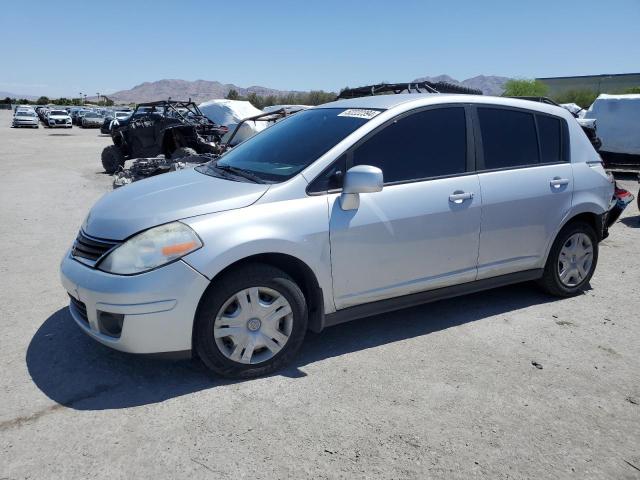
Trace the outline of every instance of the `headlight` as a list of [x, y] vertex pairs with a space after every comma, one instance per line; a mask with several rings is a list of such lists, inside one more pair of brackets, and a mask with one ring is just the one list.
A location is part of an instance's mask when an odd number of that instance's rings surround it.
[[127, 275], [145, 272], [174, 261], [202, 247], [202, 242], [194, 231], [186, 225], [179, 222], [174, 222], [169, 224], [158, 226], [145, 231], [133, 237], [112, 251], [99, 265], [99, 269], [110, 273]]

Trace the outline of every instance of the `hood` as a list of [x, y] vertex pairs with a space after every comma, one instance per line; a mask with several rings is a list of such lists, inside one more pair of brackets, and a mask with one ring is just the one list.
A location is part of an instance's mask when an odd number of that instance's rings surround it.
[[257, 201], [268, 189], [270, 185], [239, 182], [203, 175], [192, 168], [153, 177], [129, 184], [103, 196], [93, 207], [83, 225], [83, 230], [89, 235], [100, 238], [116, 240], [122, 240], [140, 231], [162, 224], [194, 216], [246, 207]]
[[51, 115], [51, 113], [48, 117], [48, 118], [53, 119], [70, 119], [70, 116], [68, 115]]

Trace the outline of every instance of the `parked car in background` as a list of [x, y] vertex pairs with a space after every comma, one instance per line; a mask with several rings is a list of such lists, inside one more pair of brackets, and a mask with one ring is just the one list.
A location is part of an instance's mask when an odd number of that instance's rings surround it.
[[12, 123], [12, 127], [26, 127], [39, 128], [39, 119], [36, 113], [32, 110], [21, 110], [16, 110]]
[[70, 312], [78, 327], [99, 342], [121, 351], [141, 353], [190, 352], [193, 347], [205, 364], [220, 375], [244, 378], [267, 374], [289, 363], [303, 344], [305, 333], [365, 316], [517, 282], [537, 280], [545, 291], [564, 298], [585, 290], [598, 262], [598, 243], [606, 237], [614, 187], [598, 155], [571, 114], [561, 107], [521, 100], [473, 95], [405, 94], [341, 100], [299, 112], [275, 124], [201, 167], [162, 175], [131, 184], [102, 197], [88, 213], [75, 242], [61, 263], [61, 280], [70, 297]]
[[128, 119], [132, 112], [130, 111], [116, 111], [106, 116], [101, 127], [101, 133], [105, 134], [109, 134], [113, 128], [119, 125], [121, 121]]
[[50, 110], [46, 116], [46, 125], [51, 128], [57, 127], [72, 128], [72, 120], [70, 115], [64, 110]]
[[36, 113], [42, 122], [46, 123], [46, 113], [48, 112], [48, 108], [47, 108], [43, 106], [39, 106], [35, 108]]
[[86, 112], [84, 116], [81, 117], [81, 128], [97, 128], [101, 127], [104, 120], [103, 116], [96, 112]]
[[82, 108], [77, 110], [76, 109], [75, 113], [72, 113], [72, 120], [74, 124], [80, 126], [82, 121], [82, 115], [83, 117], [86, 113], [90, 112], [90, 110]]

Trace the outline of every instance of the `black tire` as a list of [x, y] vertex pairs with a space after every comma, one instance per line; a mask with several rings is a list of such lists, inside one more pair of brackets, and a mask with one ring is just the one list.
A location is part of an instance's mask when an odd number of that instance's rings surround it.
[[172, 160], [176, 160], [182, 158], [190, 156], [197, 155], [197, 153], [195, 149], [188, 147], [180, 147], [178, 148], [172, 152], [170, 157]]
[[[268, 374], [282, 368], [294, 358], [301, 346], [306, 333], [308, 320], [306, 300], [301, 290], [291, 277], [281, 270], [265, 264], [250, 264], [228, 273], [211, 285], [204, 294], [197, 311], [195, 319], [193, 344], [198, 355], [208, 368], [222, 376], [232, 378], [250, 378]], [[279, 352], [264, 362], [253, 364], [240, 363], [227, 358], [219, 349], [214, 339], [214, 324], [217, 313], [227, 300], [240, 291], [252, 287], [265, 287], [275, 290], [289, 302], [293, 316], [293, 323], [291, 333], [287, 342]]]
[[[593, 227], [588, 223], [581, 221], [577, 221], [567, 224], [558, 234], [550, 251], [545, 267], [543, 276], [538, 282], [541, 288], [551, 295], [562, 297], [570, 297], [578, 294], [585, 290], [596, 268], [598, 257], [598, 237]], [[561, 281], [558, 269], [559, 256], [563, 247], [568, 241], [570, 237], [577, 233], [583, 233], [587, 235], [591, 241], [593, 250], [591, 266], [587, 274], [579, 283], [574, 286], [567, 286]]]
[[115, 145], [112, 145], [104, 148], [101, 157], [102, 164], [105, 172], [109, 174], [113, 174], [117, 171], [124, 166], [125, 160], [123, 155], [119, 147]]

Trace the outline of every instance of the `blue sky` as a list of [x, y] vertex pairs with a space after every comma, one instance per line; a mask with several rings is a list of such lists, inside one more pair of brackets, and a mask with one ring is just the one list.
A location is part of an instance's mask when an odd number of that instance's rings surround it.
[[543, 0], [529, 1], [504, 0], [432, 2], [415, 0], [389, 1], [256, 1], [226, 2], [179, 0], [36, 1], [6, 0], [0, 4], [1, 27], [0, 32], [0, 91], [36, 95], [63, 96], [128, 89], [142, 82], [170, 78], [216, 80], [241, 86], [259, 85], [282, 89], [319, 89], [330, 90], [382, 81], [408, 81], [417, 77], [446, 73], [461, 80], [478, 74], [530, 77], [640, 72], [640, 0]]

